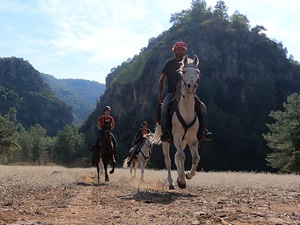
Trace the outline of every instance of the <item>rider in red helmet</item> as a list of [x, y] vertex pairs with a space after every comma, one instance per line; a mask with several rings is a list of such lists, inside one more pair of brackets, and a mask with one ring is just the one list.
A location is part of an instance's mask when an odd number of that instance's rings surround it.
[[[177, 85], [181, 80], [181, 76], [178, 70], [181, 66], [183, 64], [183, 60], [187, 47], [185, 43], [180, 40], [173, 45], [172, 49], [174, 53], [175, 57], [167, 61], [164, 66], [161, 72], [161, 76], [158, 83], [158, 96], [157, 100], [160, 105], [162, 102], [161, 115], [161, 128], [163, 133], [161, 137], [161, 141], [170, 142], [171, 137], [170, 136], [171, 123], [171, 119], [169, 115], [170, 111], [170, 106], [174, 97], [175, 99]], [[195, 110], [199, 120], [199, 124], [198, 139], [200, 141], [211, 141], [212, 134], [206, 129], [206, 107], [204, 103], [195, 95]], [[168, 92], [163, 101], [162, 100], [162, 94], [164, 86], [165, 79], [168, 85]]]

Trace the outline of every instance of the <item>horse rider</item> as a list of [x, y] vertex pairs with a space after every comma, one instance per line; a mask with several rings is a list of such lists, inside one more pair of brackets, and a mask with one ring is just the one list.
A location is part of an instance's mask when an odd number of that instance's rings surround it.
[[[93, 156], [92, 166], [93, 164], [94, 166], [96, 162], [96, 158], [99, 157], [99, 145], [103, 139], [105, 130], [108, 129], [112, 131], [113, 130], [115, 126], [114, 119], [111, 115], [110, 117], [111, 107], [109, 106], [105, 106], [103, 112], [104, 110], [104, 115], [102, 115], [98, 118], [97, 123], [98, 133], [97, 131], [95, 142], [92, 148]], [[116, 140], [112, 132], [111, 135], [112, 141], [113, 143], [115, 159], [117, 159], [118, 158], [117, 153], [117, 145]]]
[[[187, 47], [185, 43], [180, 41], [173, 45], [172, 50], [175, 56], [175, 57], [167, 61], [162, 69], [160, 78], [158, 84], [158, 95], [157, 99], [159, 104], [163, 103], [162, 104], [161, 113], [161, 126], [162, 132], [161, 141], [166, 142], [170, 142], [171, 138], [170, 133], [171, 126], [170, 109], [171, 104], [176, 95], [176, 89], [181, 80], [181, 76], [177, 70], [183, 65], [183, 60]], [[195, 95], [195, 109], [199, 122], [199, 130], [197, 136], [199, 142], [204, 141], [211, 141], [212, 135], [206, 128], [206, 123], [207, 113], [205, 104]], [[163, 101], [162, 100], [162, 93], [164, 86], [165, 79], [167, 80], [168, 88], [168, 92]]]
[[143, 121], [141, 124], [142, 128], [139, 129], [136, 134], [133, 140], [132, 145], [133, 146], [134, 146], [129, 152], [130, 158], [128, 162], [128, 164], [129, 166], [131, 162], [137, 153], [138, 149], [141, 147], [145, 140], [144, 134], [145, 135], [151, 133], [150, 129], [147, 128], [148, 124], [147, 121]]

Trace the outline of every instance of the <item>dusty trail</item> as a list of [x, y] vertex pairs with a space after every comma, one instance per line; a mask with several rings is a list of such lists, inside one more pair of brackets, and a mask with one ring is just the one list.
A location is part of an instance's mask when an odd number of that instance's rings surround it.
[[74, 182], [39, 192], [26, 194], [10, 201], [0, 201], [0, 224], [41, 224], [45, 225], [54, 224], [177, 224], [257, 224], [300, 224], [300, 192], [280, 190], [264, 191], [258, 189], [239, 191], [229, 189], [225, 191], [214, 187], [191, 185], [184, 190], [177, 189], [173, 191], [166, 190], [167, 185], [163, 179], [147, 179], [147, 172], [145, 182], [130, 179], [128, 170], [117, 170], [115, 174], [110, 177], [110, 182], [104, 182], [96, 183], [96, 172], [92, 169], [69, 173], [73, 176]]

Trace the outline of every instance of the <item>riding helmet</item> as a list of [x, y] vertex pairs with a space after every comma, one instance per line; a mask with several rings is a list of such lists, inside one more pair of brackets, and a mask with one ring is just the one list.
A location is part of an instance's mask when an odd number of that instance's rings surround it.
[[105, 112], [107, 110], [111, 111], [111, 107], [109, 106], [105, 106], [103, 111]]

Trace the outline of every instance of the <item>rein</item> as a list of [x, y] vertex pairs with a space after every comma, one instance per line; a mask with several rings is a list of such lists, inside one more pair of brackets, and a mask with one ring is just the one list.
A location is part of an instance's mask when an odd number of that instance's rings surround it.
[[[179, 109], [178, 104], [175, 110], [177, 116], [184, 129], [184, 134], [182, 140], [184, 140], [186, 134], [188, 129], [195, 124], [197, 116], [195, 114], [193, 121], [189, 124], [186, 123], [183, 118], [179, 111]], [[191, 92], [188, 91], [187, 85], [185, 81], [182, 76], [180, 76], [183, 83], [186, 88], [186, 93], [189, 94], [196, 96], [195, 95], [195, 91], [197, 83], [196, 84], [194, 87], [193, 91]], [[187, 67], [191, 67], [196, 68], [196, 66], [192, 65], [187, 65], [183, 67], [183, 69]], [[185, 98], [185, 94], [184, 96], [181, 91], [180, 89], [180, 93], [183, 98]]]
[[193, 121], [191, 123], [187, 124], [184, 120], [179, 111], [179, 107], [177, 106], [175, 110], [177, 116], [184, 129], [185, 132], [184, 133], [182, 140], [184, 140], [186, 134], [188, 129], [194, 125], [196, 121], [197, 117], [195, 114]]

